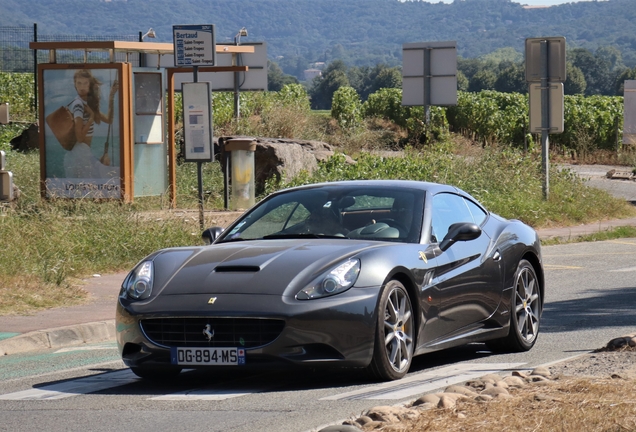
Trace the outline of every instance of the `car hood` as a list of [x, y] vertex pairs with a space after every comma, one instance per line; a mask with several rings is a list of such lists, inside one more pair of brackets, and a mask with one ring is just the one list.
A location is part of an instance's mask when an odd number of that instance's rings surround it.
[[375, 249], [390, 246], [390, 243], [343, 240], [320, 239], [314, 240], [285, 240], [248, 241], [235, 243], [218, 244], [205, 247], [168, 249], [160, 252], [154, 257], [155, 277], [155, 285], [161, 295], [212, 294], [229, 294], [293, 295], [316, 277], [348, 258], [368, 249]]

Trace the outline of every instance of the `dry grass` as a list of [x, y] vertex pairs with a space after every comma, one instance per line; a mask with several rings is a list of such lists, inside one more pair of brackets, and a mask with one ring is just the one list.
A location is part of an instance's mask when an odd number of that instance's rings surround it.
[[[429, 399], [420, 399], [403, 407], [374, 407], [364, 413], [362, 417], [345, 422], [359, 427], [366, 431], [400, 432], [475, 431], [560, 431], [564, 432], [611, 431], [636, 431], [636, 352], [636, 347], [631, 346], [635, 333], [613, 339], [601, 348], [566, 361], [554, 364], [548, 368], [538, 368], [529, 375], [523, 372], [514, 372], [501, 383], [494, 384], [507, 390], [493, 392], [492, 375], [466, 383], [467, 397], [457, 399], [456, 403], [444, 404], [440, 398], [438, 408], [433, 408], [437, 403], [433, 401], [443, 393], [428, 395]], [[489, 385], [491, 392], [505, 394], [489, 399], [483, 397], [487, 390], [477, 397], [472, 397], [469, 392], [487, 389]], [[464, 393], [456, 388], [448, 388], [445, 394]], [[524, 378], [527, 384], [520, 386], [513, 376]]]
[[496, 399], [489, 402], [459, 401], [456, 407], [448, 410], [440, 409], [425, 411], [415, 420], [391, 425], [378, 429], [386, 432], [425, 431], [548, 431], [578, 432], [585, 431], [636, 431], [636, 380], [620, 378], [601, 378], [561, 377], [545, 385], [534, 385], [511, 391], [512, 399]]
[[88, 298], [88, 293], [79, 285], [70, 280], [60, 285], [53, 283], [43, 283], [41, 278], [34, 275], [8, 276], [0, 282], [0, 316], [9, 315], [27, 315], [41, 310], [63, 306], [72, 306], [85, 303]]

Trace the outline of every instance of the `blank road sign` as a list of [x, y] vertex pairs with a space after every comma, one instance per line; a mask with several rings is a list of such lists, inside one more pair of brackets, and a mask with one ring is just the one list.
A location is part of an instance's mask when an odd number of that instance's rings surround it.
[[[563, 133], [564, 129], [564, 90], [563, 83], [549, 83], [549, 134]], [[531, 83], [529, 87], [529, 101], [530, 133], [542, 133], [542, 110], [541, 87], [540, 83]]]
[[525, 61], [526, 63], [526, 82], [536, 82], [541, 80], [542, 71], [541, 46], [541, 41], [546, 41], [548, 45], [548, 77], [549, 81], [563, 82], [566, 80], [565, 41], [565, 37], [547, 37], [543, 38], [527, 38], [525, 43], [526, 53]]
[[403, 45], [403, 83], [402, 87], [403, 93], [402, 106], [426, 106], [431, 105], [442, 106], [457, 105], [457, 52], [455, 40], [445, 42], [431, 42], [409, 43]]

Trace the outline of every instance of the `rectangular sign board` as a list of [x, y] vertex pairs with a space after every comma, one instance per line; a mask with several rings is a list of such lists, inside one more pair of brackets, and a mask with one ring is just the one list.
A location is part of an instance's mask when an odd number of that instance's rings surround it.
[[191, 66], [215, 66], [216, 55], [215, 30], [214, 25], [174, 25], [173, 30], [174, 56], [174, 67]]
[[403, 44], [403, 73], [402, 106], [426, 106], [430, 105], [441, 106], [457, 105], [457, 50], [455, 41], [446, 41], [444, 42], [424, 42]]
[[213, 159], [213, 126], [212, 119], [211, 90], [208, 82], [198, 82], [196, 83], [184, 83], [182, 87], [183, 97], [183, 113], [185, 156], [185, 162], [211, 162]]
[[[550, 83], [549, 96], [549, 134], [563, 133], [564, 129], [564, 90], [563, 83]], [[531, 83], [529, 87], [529, 101], [530, 133], [542, 133], [542, 116], [541, 83]]]
[[[216, 66], [232, 66], [232, 58], [235, 54], [237, 65], [248, 66], [248, 71], [238, 73], [240, 91], [266, 91], [268, 86], [267, 73], [267, 44], [264, 42], [248, 42], [241, 45], [254, 47], [254, 53], [240, 54], [225, 53], [219, 52], [216, 55]], [[198, 72], [198, 81], [209, 81], [213, 91], [234, 91], [234, 72]], [[146, 56], [148, 66], [154, 66], [159, 64], [159, 67], [172, 67], [173, 63], [173, 56], [169, 54], [163, 55], [158, 59], [156, 54], [147, 53]], [[174, 80], [175, 90], [180, 91], [184, 82], [193, 82], [193, 77], [192, 73], [179, 73], [174, 75]], [[224, 46], [219, 43], [219, 47]]]
[[564, 82], [566, 79], [566, 68], [565, 53], [566, 55], [565, 37], [547, 37], [543, 38], [527, 38], [525, 42], [526, 82], [536, 82], [541, 80], [542, 71], [541, 44], [543, 41], [547, 41], [548, 55], [548, 77], [549, 81], [558, 82]]
[[624, 113], [623, 144], [632, 145], [636, 144], [636, 80], [624, 80]]

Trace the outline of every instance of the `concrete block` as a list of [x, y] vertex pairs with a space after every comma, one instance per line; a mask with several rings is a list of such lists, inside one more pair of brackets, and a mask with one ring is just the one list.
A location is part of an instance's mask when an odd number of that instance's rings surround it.
[[82, 344], [84, 343], [84, 338], [81, 331], [78, 327], [65, 327], [51, 330], [48, 332], [49, 337], [50, 347], [53, 348], [59, 348]]
[[50, 348], [48, 336], [46, 332], [33, 332], [0, 341], [0, 350], [6, 355], [31, 351], [46, 349]]
[[0, 171], [0, 201], [13, 201], [14, 197], [13, 174], [9, 171]]
[[103, 341], [113, 339], [115, 336], [114, 328], [114, 324], [106, 322], [95, 322], [78, 326], [78, 330], [81, 332], [84, 343], [90, 343]]

